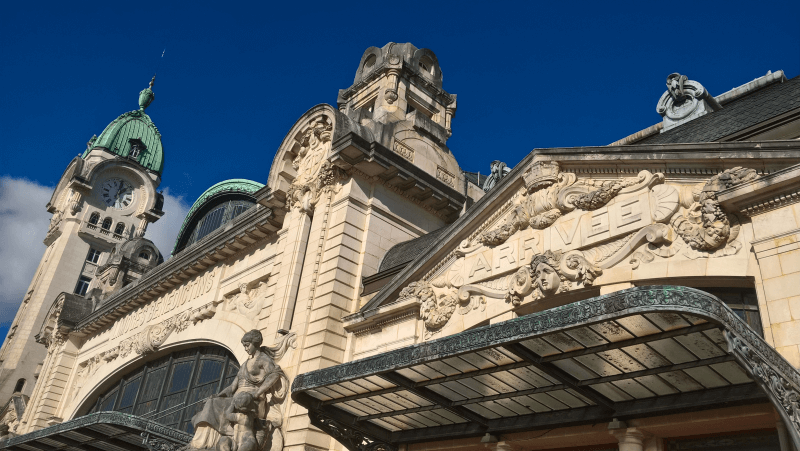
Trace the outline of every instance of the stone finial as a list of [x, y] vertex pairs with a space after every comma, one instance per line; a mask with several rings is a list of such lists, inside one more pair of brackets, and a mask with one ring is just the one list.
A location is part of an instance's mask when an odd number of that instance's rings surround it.
[[689, 80], [687, 76], [672, 72], [667, 78], [666, 83], [667, 89], [660, 98], [657, 105], [657, 111], [663, 118], [663, 125], [661, 133], [682, 124], [722, 108], [720, 104], [711, 96], [699, 82]]
[[152, 90], [156, 76], [155, 74], [150, 82], [148, 87], [143, 90], [139, 93], [139, 110], [143, 111], [151, 104], [154, 99], [154, 93]]

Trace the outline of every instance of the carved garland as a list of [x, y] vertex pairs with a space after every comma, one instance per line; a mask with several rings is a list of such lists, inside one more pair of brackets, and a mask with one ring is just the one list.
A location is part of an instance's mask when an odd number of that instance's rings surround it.
[[[755, 170], [738, 167], [724, 171], [690, 191], [693, 198], [681, 212], [681, 195], [675, 187], [664, 184], [664, 174], [642, 171], [635, 177], [599, 182], [588, 180], [578, 180], [574, 174], [560, 173], [556, 162], [535, 162], [523, 175], [527, 186], [507, 204], [510, 211], [500, 226], [494, 229], [473, 234], [419, 282], [413, 282], [400, 292], [400, 300], [415, 299], [420, 305], [420, 316], [424, 323], [426, 338], [438, 332], [456, 311], [463, 315], [477, 308], [485, 309], [486, 297], [504, 299], [517, 307], [527, 295], [533, 301], [563, 292], [591, 286], [602, 271], [619, 263], [627, 256], [633, 254], [629, 262], [634, 269], [659, 257], [668, 258], [682, 252], [687, 258], [718, 257], [736, 254], [743, 247], [737, 239], [741, 228], [737, 218], [723, 211], [716, 197], [718, 191], [759, 177]], [[565, 253], [547, 251], [543, 254], [534, 256], [532, 263], [519, 269], [515, 273], [472, 284], [463, 284], [463, 277], [447, 275], [464, 263], [463, 258], [457, 258], [448, 271], [440, 274], [439, 269], [455, 257], [462, 257], [483, 247], [494, 247], [506, 242], [512, 235], [527, 228], [541, 229], [549, 227], [564, 214], [576, 209], [590, 211], [606, 206], [617, 194], [637, 191], [648, 188], [650, 194], [652, 219], [656, 222], [628, 235], [585, 250], [575, 250]], [[439, 274], [435, 280], [428, 282], [432, 274]], [[495, 213], [488, 223], [501, 216]]]

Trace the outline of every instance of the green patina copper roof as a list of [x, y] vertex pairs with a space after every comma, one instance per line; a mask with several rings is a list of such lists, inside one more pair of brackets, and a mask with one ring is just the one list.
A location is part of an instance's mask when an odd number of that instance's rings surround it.
[[186, 215], [176, 240], [175, 249], [182, 236], [194, 213], [210, 199], [218, 194], [227, 193], [242, 193], [253, 194], [265, 185], [251, 180], [243, 179], [230, 179], [218, 183], [209, 188], [203, 193], [198, 198], [191, 207]]
[[140, 92], [139, 99], [140, 109], [124, 113], [106, 127], [99, 137], [92, 140], [82, 156], [84, 159], [92, 149], [98, 147], [104, 148], [115, 154], [125, 157], [130, 155], [132, 144], [131, 140], [140, 140], [144, 147], [136, 160], [143, 166], [159, 174], [163, 172], [164, 159], [160, 133], [151, 119], [144, 111], [154, 99], [152, 88], [155, 76], [149, 87]]

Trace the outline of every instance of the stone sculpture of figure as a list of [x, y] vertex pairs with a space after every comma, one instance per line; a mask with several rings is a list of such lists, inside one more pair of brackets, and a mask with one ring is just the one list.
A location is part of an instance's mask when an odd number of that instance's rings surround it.
[[233, 398], [233, 402], [228, 406], [225, 412], [225, 418], [233, 424], [233, 437], [221, 437], [218, 443], [219, 451], [256, 451], [258, 448], [258, 442], [254, 433], [256, 417], [255, 399], [251, 393], [246, 391], [237, 393]]
[[490, 175], [485, 181], [482, 188], [486, 193], [495, 186], [510, 170], [505, 163], [497, 160], [495, 160], [490, 164], [491, 171]]
[[196, 450], [212, 449], [218, 451], [280, 451], [283, 447], [283, 438], [281, 430], [283, 414], [281, 408], [289, 387], [288, 377], [275, 362], [281, 358], [289, 346], [294, 347], [295, 333], [286, 334], [275, 347], [262, 347], [263, 335], [257, 330], [251, 330], [244, 335], [241, 341], [249, 357], [241, 366], [236, 377], [230, 385], [217, 394], [208, 399], [200, 412], [192, 418], [195, 434], [188, 448]]

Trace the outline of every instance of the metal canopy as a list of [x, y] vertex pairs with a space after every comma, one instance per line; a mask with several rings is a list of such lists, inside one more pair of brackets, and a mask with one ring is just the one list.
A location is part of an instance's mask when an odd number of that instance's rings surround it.
[[688, 287], [650, 286], [628, 289], [343, 364], [299, 375], [293, 381], [292, 398], [309, 411], [311, 422], [353, 451], [392, 451], [400, 444], [593, 423], [770, 401], [783, 417], [799, 450], [800, 373], [716, 297]]
[[0, 442], [0, 449], [18, 451], [175, 451], [189, 443], [192, 437], [184, 432], [163, 425], [154, 421], [131, 415], [118, 412], [100, 412], [85, 416]]

